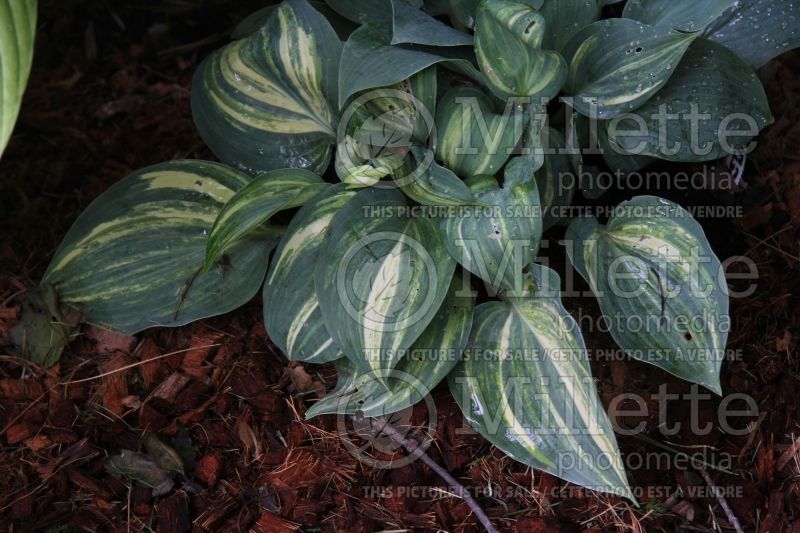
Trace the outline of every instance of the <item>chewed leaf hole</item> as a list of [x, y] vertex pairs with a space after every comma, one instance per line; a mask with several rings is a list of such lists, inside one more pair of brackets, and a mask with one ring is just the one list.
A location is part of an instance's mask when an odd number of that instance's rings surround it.
[[691, 333], [692, 332], [686, 331], [683, 336], [686, 341], [690, 341], [694, 338], [693, 337]]

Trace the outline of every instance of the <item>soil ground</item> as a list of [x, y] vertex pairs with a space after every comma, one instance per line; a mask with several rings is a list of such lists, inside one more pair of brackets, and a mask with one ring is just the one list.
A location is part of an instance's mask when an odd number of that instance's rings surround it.
[[[270, 342], [260, 319], [260, 296], [239, 311], [176, 329], [154, 329], [130, 339], [85, 326], [57, 365], [45, 371], [9, 354], [0, 358], [0, 529], [11, 531], [275, 531], [478, 530], [477, 522], [465, 504], [419, 460], [396, 470], [376, 470], [361, 463], [345, 449], [334, 416], [304, 421], [305, 409], [336, 381], [333, 368], [289, 364]], [[721, 372], [724, 394], [742, 393], [756, 401], [757, 416], [732, 416], [729, 423], [743, 435], [725, 433], [719, 420], [722, 398], [702, 397], [692, 409], [691, 386], [649, 365], [597, 356], [616, 347], [608, 334], [586, 334], [603, 402], [627, 391], [642, 396], [650, 413], [619, 419], [629, 428], [645, 422], [645, 437], [619, 437], [631, 479], [641, 505], [581, 490], [508, 459], [478, 436], [460, 431], [464, 420], [444, 386], [433, 393], [438, 415], [430, 455], [469, 489], [496, 524], [506, 531], [730, 531], [726, 515], [701, 475], [702, 465], [681, 462], [684, 453], [704, 459], [709, 474], [746, 531], [800, 531], [800, 427], [798, 423], [800, 362], [800, 55], [788, 53], [761, 70], [777, 122], [763, 133], [758, 151], [748, 160], [743, 187], [733, 191], [658, 191], [684, 205], [724, 205], [740, 209], [740, 217], [700, 219], [719, 257], [746, 256], [758, 266], [758, 289], [752, 296], [732, 300], [731, 356]], [[178, 158], [212, 158], [193, 128], [189, 102], [190, 78], [200, 58], [224, 42], [238, 19], [261, 6], [256, 2], [182, 0], [117, 2], [41, 1], [35, 62], [18, 126], [0, 166], [0, 355], [8, 331], [18, 320], [20, 294], [36, 285], [61, 238], [83, 207], [116, 180], [143, 166]], [[164, 496], [107, 474], [103, 458], [122, 449], [139, 450], [147, 433], [155, 433], [182, 454], [187, 474]], [[571, 312], [597, 315], [597, 306], [590, 297], [567, 301]], [[681, 398], [668, 402], [660, 419], [656, 395], [661, 384]], [[612, 205], [635, 193], [623, 190], [598, 201]], [[708, 432], [692, 431], [692, 412]], [[662, 428], [681, 422], [679, 432], [667, 436]], [[744, 407], [744, 400], [728, 400], [730, 409]]]

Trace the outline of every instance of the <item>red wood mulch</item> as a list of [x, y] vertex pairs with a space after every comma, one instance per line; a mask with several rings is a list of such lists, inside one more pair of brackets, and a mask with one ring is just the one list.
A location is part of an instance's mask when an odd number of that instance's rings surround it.
[[[475, 531], [478, 524], [465, 505], [420, 461], [395, 470], [375, 470], [361, 463], [345, 449], [333, 416], [304, 422], [303, 413], [319, 393], [336, 381], [332, 369], [288, 364], [269, 342], [260, 319], [259, 297], [238, 312], [174, 330], [152, 330], [131, 339], [86, 326], [58, 365], [44, 372], [8, 355], [0, 360], [0, 530], [39, 531], [70, 523], [75, 530], [210, 531], [249, 530], [259, 532], [310, 530], [370, 531], [388, 529]], [[150, 2], [92, 3], [43, 1], [35, 64], [18, 129], [0, 165], [0, 220], [5, 238], [0, 243], [0, 341], [17, 321], [19, 293], [35, 285], [66, 228], [88, 202], [117, 179], [142, 166], [180, 157], [210, 157], [194, 130], [189, 109], [189, 83], [198, 59], [225, 40], [226, 31], [258, 3], [205, 2], [205, 9], [188, 9], [186, 2], [164, 2], [162, 12], [149, 9]], [[800, 428], [798, 424], [800, 289], [800, 55], [790, 53], [763, 70], [777, 122], [764, 134], [761, 147], [748, 168], [746, 191], [685, 198], [686, 202], [743, 205], [742, 219], [703, 221], [720, 256], [744, 254], [755, 260], [760, 272], [758, 292], [732, 303], [734, 327], [729, 346], [740, 354], [723, 367], [723, 389], [753, 396], [761, 416], [734, 419], [734, 427], [752, 426], [750, 434], [733, 437], [718, 430], [719, 399], [702, 400], [699, 405], [699, 423], [712, 422], [712, 431], [703, 437], [691, 434], [688, 401], [669, 403], [666, 422], [684, 422], [684, 429], [669, 438], [659, 434], [657, 408], [645, 417], [623, 419], [629, 427], [646, 420], [651, 438], [692, 454], [702, 444], [709, 462], [726, 463], [735, 476], [709, 471], [746, 530], [800, 532]], [[725, 516], [696, 469], [654, 464], [628, 468], [642, 505], [638, 509], [621, 500], [575, 490], [556, 479], [509, 460], [477, 436], [459, 431], [464, 421], [444, 388], [434, 392], [438, 413], [435, 444], [429, 453], [472, 491], [489, 515], [503, 530], [527, 532], [562, 531], [659, 531], [728, 529]], [[152, 490], [108, 475], [102, 460], [122, 449], [141, 450], [147, 433], [156, 433], [183, 456], [186, 475], [164, 496], [153, 497]], [[671, 393], [689, 393], [690, 386], [640, 363], [595, 361], [594, 368], [604, 402], [627, 390], [651, 398], [663, 382]], [[626, 457], [659, 450], [641, 439], [623, 436], [619, 441]], [[589, 348], [613, 348], [608, 335], [587, 334]], [[590, 312], [596, 309], [590, 300], [567, 302]], [[412, 422], [421, 422], [423, 413], [416, 410]]]

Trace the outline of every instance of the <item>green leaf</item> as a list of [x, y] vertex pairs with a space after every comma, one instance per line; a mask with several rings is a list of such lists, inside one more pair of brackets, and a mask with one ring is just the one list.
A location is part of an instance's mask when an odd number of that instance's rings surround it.
[[[630, 153], [661, 158], [673, 161], [708, 161], [720, 158], [747, 145], [758, 132], [773, 121], [764, 90], [755, 72], [735, 54], [721, 45], [701, 38], [692, 45], [671, 79], [656, 95], [636, 112], [644, 121], [644, 129], [631, 118], [621, 119], [614, 129], [609, 123], [609, 140]], [[724, 137], [730, 146], [724, 147], [719, 133], [723, 125], [734, 134]], [[659, 120], [661, 109], [674, 116], [668, 120]], [[691, 116], [694, 110], [695, 115], [706, 115], [693, 126]], [[665, 122], [665, 137], [660, 126]], [[745, 116], [754, 122], [749, 125], [745, 120]], [[748, 131], [752, 125], [756, 131]], [[697, 139], [691, 138], [694, 131]]]
[[645, 155], [638, 155], [632, 154], [626, 151], [613, 140], [609, 139], [608, 130], [608, 122], [604, 121], [599, 121], [597, 131], [597, 139], [605, 162], [612, 171], [625, 174], [639, 171], [654, 162], [656, 158]]
[[361, 24], [369, 24], [387, 38], [389, 44], [416, 44], [434, 46], [471, 46], [473, 42], [472, 37], [441, 22], [418, 8], [421, 2], [413, 3], [406, 0], [327, 0], [329, 5], [343, 16]]
[[544, 230], [548, 229], [556, 224], [561, 217], [554, 211], [559, 208], [571, 205], [577, 180], [575, 169], [573, 165], [572, 157], [564, 152], [566, 145], [564, 137], [560, 132], [551, 128], [547, 128], [549, 152], [544, 155], [544, 163], [541, 170], [536, 175], [536, 183], [540, 198], [543, 217], [542, 224]]
[[457, 272], [453, 277], [447, 294], [440, 308], [431, 322], [407, 353], [403, 354], [397, 365], [389, 375], [387, 388], [369, 372], [363, 372], [346, 358], [339, 359], [336, 364], [338, 375], [337, 387], [306, 412], [306, 419], [325, 414], [355, 414], [358, 410], [368, 417], [384, 416], [413, 406], [430, 393], [450, 372], [457, 363], [466, 344], [471, 327], [474, 299], [471, 294], [461, 294], [464, 289], [462, 277]]
[[663, 199], [650, 196], [639, 196], [620, 204], [607, 225], [601, 227], [594, 218], [576, 219], [567, 231], [567, 251], [576, 270], [586, 279], [599, 301], [601, 311], [617, 344], [631, 357], [653, 364], [681, 378], [703, 385], [720, 394], [719, 372], [723, 360], [730, 320], [727, 287], [720, 276], [721, 268], [699, 224], [682, 207]]
[[541, 7], [540, 12], [545, 22], [545, 31], [542, 43], [542, 48], [549, 50], [561, 51], [574, 34], [584, 27], [599, 19], [602, 6], [597, 0], [547, 0]]
[[287, 0], [279, 6], [261, 29], [249, 36], [230, 44], [205, 59], [194, 76], [192, 91], [192, 114], [201, 137], [222, 161], [253, 175], [281, 168], [304, 168], [321, 174], [328, 165], [336, 137], [336, 112], [338, 70], [342, 46], [336, 34], [324, 17], [303, 0]]
[[662, 0], [629, 0], [625, 5], [622, 16], [631, 19], [654, 26], [685, 31], [699, 31], [716, 19], [725, 11], [739, 0], [673, 0], [666, 2]]
[[587, 26], [574, 35], [564, 50], [564, 56], [570, 64], [565, 90], [574, 97], [573, 108], [590, 118], [596, 106], [596, 118], [607, 119], [639, 107], [655, 94], [668, 80], [689, 46], [697, 37], [698, 33], [677, 33], [664, 28], [658, 28], [629, 19], [606, 19]]
[[260, 226], [278, 211], [300, 206], [329, 186], [320, 177], [309, 171], [301, 169], [283, 169], [264, 173], [249, 183], [226, 202], [216, 219], [210, 233], [206, 247], [205, 262], [206, 268], [210, 267], [223, 253], [237, 242]]
[[388, 373], [397, 363], [401, 352], [408, 349], [430, 323], [445, 297], [455, 266], [442, 242], [440, 233], [430, 219], [409, 217], [404, 196], [398, 190], [370, 188], [361, 190], [334, 215], [317, 263], [315, 282], [323, 320], [335, 343], [360, 369], [374, 372], [376, 377], [385, 383]]
[[20, 322], [10, 330], [10, 339], [23, 357], [37, 365], [48, 368], [58, 362], [64, 350], [72, 338], [72, 328], [62, 313], [58, 300], [58, 296], [52, 286], [45, 283], [40, 287], [26, 292], [21, 301]]
[[324, 238], [334, 214], [357, 193], [346, 189], [343, 184], [333, 185], [319, 193], [298, 211], [286, 231], [274, 255], [264, 287], [263, 297], [264, 307], [263, 311], [265, 326], [270, 338], [289, 359], [317, 363], [328, 362], [342, 356], [323, 323], [319, 302], [313, 280]]
[[704, 36], [722, 44], [732, 50], [754, 68], [758, 68], [773, 58], [800, 45], [800, 4], [794, 0], [739, 0], [705, 29]]
[[499, 97], [534, 97], [551, 98], [557, 94], [563, 85], [566, 77], [567, 65], [558, 52], [540, 49], [545, 33], [545, 19], [539, 12], [524, 3], [508, 0], [483, 0], [478, 9], [475, 27], [475, 49], [478, 61], [494, 93]]
[[477, 88], [465, 86], [459, 86], [450, 90], [442, 96], [438, 105], [435, 119], [438, 135], [438, 143], [436, 147], [436, 156], [448, 168], [460, 176], [466, 178], [477, 175], [488, 174], [493, 175], [499, 172], [512, 153], [523, 133], [525, 116], [516, 109], [508, 109], [502, 114], [496, 113], [493, 100]]
[[275, 229], [266, 229], [239, 242], [207, 272], [201, 272], [208, 233], [224, 204], [251, 181], [246, 175], [217, 163], [185, 160], [168, 162], [143, 169], [121, 180], [96, 199], [78, 218], [66, 235], [49, 266], [43, 281], [55, 287], [62, 302], [80, 309], [88, 322], [128, 334], [133, 334], [152, 326], [178, 326], [203, 318], [228, 312], [244, 304], [255, 294], [264, 279], [269, 251], [278, 243]]
[[421, 204], [435, 206], [460, 206], [473, 205], [477, 203], [468, 186], [450, 170], [434, 162], [434, 153], [419, 147], [413, 147], [404, 168], [393, 176], [395, 181], [407, 196]]
[[535, 179], [526, 159], [519, 157], [511, 161], [506, 169], [504, 187], [500, 188], [493, 176], [477, 176], [466, 181], [481, 207], [460, 211], [442, 221], [441, 226], [445, 236], [445, 245], [452, 256], [467, 269], [493, 287], [519, 293], [522, 289], [521, 282], [523, 268], [535, 258], [541, 238], [542, 226], [540, 201]]
[[587, 352], [578, 325], [561, 304], [558, 275], [546, 267], [532, 264], [528, 273], [535, 288], [529, 296], [485, 303], [476, 307], [473, 326], [463, 360], [448, 378], [451, 391], [468, 422], [483, 436], [513, 459], [571, 482], [594, 490], [618, 494], [633, 499], [611, 425], [598, 397], [588, 362]]
[[[232, 39], [240, 39], [254, 33], [263, 27], [268, 21], [273, 12], [279, 7], [279, 4], [275, 4], [260, 9], [252, 13], [240, 21], [231, 34]], [[346, 39], [357, 26], [355, 24], [341, 16], [324, 2], [320, 1], [310, 0], [309, 3], [314, 9], [324, 15], [341, 39]]]
[[393, 46], [380, 32], [366, 24], [355, 31], [344, 45], [339, 76], [339, 107], [343, 107], [347, 100], [356, 93], [369, 89], [394, 85], [435, 64], [442, 64], [481, 83], [482, 75], [467, 58], [467, 54], [460, 52], [449, 52], [444, 49], [438, 49], [434, 52], [425, 47]]
[[0, 0], [0, 37], [0, 157], [1, 157], [13, 130], [17, 118], [32, 62], [37, 15], [37, 0]]

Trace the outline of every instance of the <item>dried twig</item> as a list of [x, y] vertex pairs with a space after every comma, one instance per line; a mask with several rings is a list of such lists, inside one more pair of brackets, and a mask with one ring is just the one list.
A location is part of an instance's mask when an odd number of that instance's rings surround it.
[[705, 469], [701, 468], [698, 470], [708, 485], [712, 490], [717, 500], [724, 512], [728, 521], [737, 533], [744, 533], [742, 528], [737, 518], [729, 506], [723, 494], [713, 481], [708, 473]]

